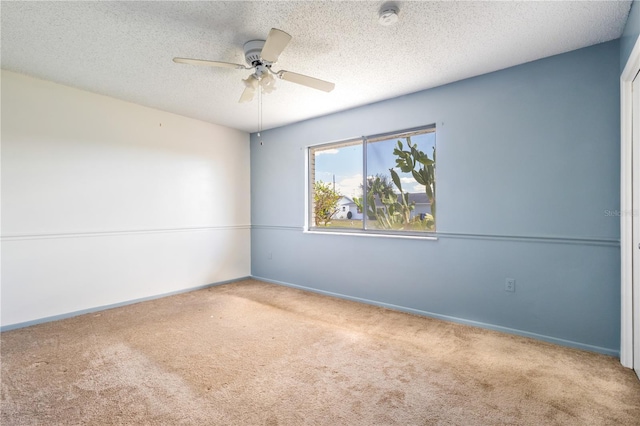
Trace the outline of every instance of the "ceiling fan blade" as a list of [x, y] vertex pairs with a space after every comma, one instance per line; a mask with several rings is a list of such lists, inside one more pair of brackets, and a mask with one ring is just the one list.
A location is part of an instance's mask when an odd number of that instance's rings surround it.
[[276, 73], [281, 79], [302, 85], [319, 90], [327, 92], [331, 92], [335, 88], [335, 84], [333, 83], [322, 80], [304, 75], [288, 71], [283, 70]]
[[241, 103], [249, 102], [253, 100], [255, 93], [255, 89], [251, 87], [246, 87], [241, 96], [238, 102]]
[[195, 65], [200, 65], [216, 67], [220, 67], [238, 69], [248, 69], [244, 65], [232, 63], [216, 61], [202, 60], [198, 59], [180, 58], [177, 57], [172, 60], [177, 63], [181, 63]]
[[261, 58], [266, 61], [273, 63], [277, 62], [279, 56], [288, 44], [292, 37], [285, 32], [275, 28], [272, 28], [269, 33], [261, 52]]

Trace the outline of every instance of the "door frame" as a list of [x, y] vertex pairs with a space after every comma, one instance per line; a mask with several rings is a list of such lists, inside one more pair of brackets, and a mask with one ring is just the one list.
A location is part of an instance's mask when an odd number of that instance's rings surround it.
[[[621, 120], [621, 203], [620, 220], [621, 232], [620, 236], [621, 258], [621, 321], [620, 360], [622, 365], [629, 368], [640, 368], [633, 365], [634, 360], [633, 305], [633, 252], [632, 225], [633, 215], [632, 192], [632, 154], [633, 150], [632, 125], [633, 121], [632, 112], [632, 83], [640, 68], [640, 37], [638, 37], [620, 78]], [[640, 142], [637, 147], [640, 149]]]

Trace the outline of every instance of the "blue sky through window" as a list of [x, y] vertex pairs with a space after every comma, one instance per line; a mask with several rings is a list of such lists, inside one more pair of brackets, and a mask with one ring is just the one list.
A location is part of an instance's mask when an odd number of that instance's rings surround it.
[[[335, 177], [336, 190], [350, 198], [363, 196], [361, 186], [363, 179], [362, 143], [358, 141], [353, 145], [338, 147], [329, 147], [315, 150], [315, 180], [332, 183]], [[393, 151], [399, 138], [392, 138], [376, 142], [370, 142], [367, 147], [367, 175], [372, 176], [379, 174], [386, 175], [390, 178], [389, 168], [395, 167], [395, 157]], [[433, 149], [435, 145], [435, 131], [412, 136], [410, 141], [431, 158], [433, 158]], [[401, 178], [404, 192], [422, 192], [425, 188], [418, 184], [410, 174], [405, 174], [396, 169]], [[406, 138], [401, 138], [402, 142], [406, 150]]]

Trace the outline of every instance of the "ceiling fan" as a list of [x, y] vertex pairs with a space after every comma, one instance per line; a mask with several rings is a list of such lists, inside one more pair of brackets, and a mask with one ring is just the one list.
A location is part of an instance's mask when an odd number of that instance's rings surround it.
[[275, 71], [270, 67], [277, 62], [279, 56], [292, 38], [288, 33], [272, 27], [266, 40], [252, 40], [245, 43], [243, 48], [246, 62], [250, 66], [225, 62], [173, 57], [174, 62], [187, 64], [250, 70], [255, 71], [244, 80], [245, 88], [238, 102], [247, 102], [253, 99], [256, 89], [260, 86], [265, 94], [275, 90], [275, 77], [322, 91], [330, 92], [336, 87], [334, 83], [329, 82], [308, 76], [284, 70]]

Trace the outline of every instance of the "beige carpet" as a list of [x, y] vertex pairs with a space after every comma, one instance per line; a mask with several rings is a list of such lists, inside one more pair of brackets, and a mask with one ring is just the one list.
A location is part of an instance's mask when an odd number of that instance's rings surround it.
[[1, 425], [161, 425], [517, 425], [640, 425], [640, 381], [615, 358], [562, 347], [523, 338], [396, 312], [250, 280], [12, 331], [1, 333]]

